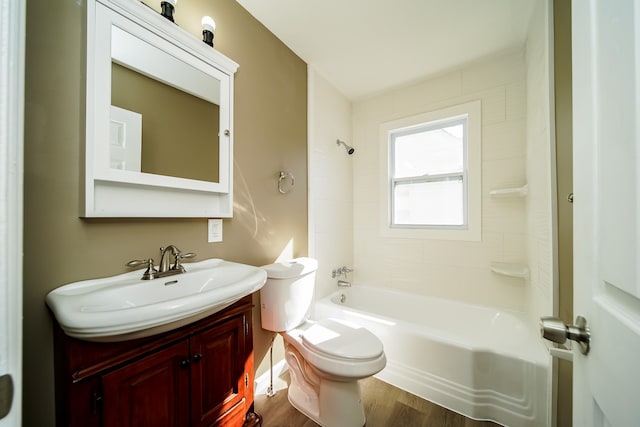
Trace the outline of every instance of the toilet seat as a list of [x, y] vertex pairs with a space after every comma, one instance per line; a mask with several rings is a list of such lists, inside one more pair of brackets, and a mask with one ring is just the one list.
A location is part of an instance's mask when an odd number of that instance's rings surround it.
[[365, 328], [342, 320], [334, 319], [329, 318], [319, 321], [315, 323], [303, 333], [301, 337], [303, 345], [313, 351], [329, 356], [340, 358], [353, 359], [371, 359], [379, 357], [383, 352], [383, 347], [382, 343], [375, 335]]
[[[360, 379], [376, 374], [386, 366], [386, 357], [383, 350], [382, 344], [377, 337], [364, 328], [358, 328], [336, 319], [327, 319], [319, 322], [307, 321], [293, 330], [281, 333], [287, 345], [292, 345], [309, 364], [314, 368], [329, 375], [336, 380]], [[320, 331], [326, 333], [324, 341], [314, 339]], [[338, 342], [344, 342], [351, 340], [351, 345], [339, 346]], [[367, 351], [358, 352], [355, 348], [360, 346]], [[304, 338], [309, 330], [313, 331]], [[354, 333], [354, 329], [361, 331]], [[338, 340], [339, 335], [343, 338]], [[359, 342], [362, 337], [362, 344]]]

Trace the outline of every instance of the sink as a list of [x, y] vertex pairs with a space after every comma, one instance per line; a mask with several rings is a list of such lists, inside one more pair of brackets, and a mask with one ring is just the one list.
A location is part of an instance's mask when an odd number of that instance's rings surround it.
[[150, 280], [141, 280], [143, 269], [105, 278], [81, 281], [62, 286], [47, 294], [46, 301], [66, 335], [89, 341], [120, 341], [149, 336], [174, 329], [222, 310], [244, 297], [262, 288], [266, 280], [266, 272], [258, 267], [216, 259], [210, 259], [194, 263], [183, 263], [186, 273]]

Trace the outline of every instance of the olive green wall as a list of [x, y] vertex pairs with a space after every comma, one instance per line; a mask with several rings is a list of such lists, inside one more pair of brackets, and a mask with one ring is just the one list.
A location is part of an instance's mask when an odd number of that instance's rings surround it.
[[[199, 259], [217, 257], [257, 265], [273, 262], [287, 247], [291, 256], [307, 255], [306, 64], [234, 1], [191, 0], [177, 3], [176, 22], [187, 31], [201, 38], [201, 15], [211, 15], [216, 21], [215, 47], [241, 65], [235, 78], [234, 218], [224, 220], [224, 242], [212, 244], [206, 242], [206, 219], [88, 220], [78, 218], [80, 194], [82, 151], [84, 140], [83, 37], [84, 1], [29, 0], [27, 4], [26, 104], [25, 117], [24, 304], [24, 426], [45, 427], [54, 425], [52, 318], [45, 305], [45, 295], [52, 289], [70, 282], [125, 272], [127, 260], [157, 256], [160, 245], [174, 244], [185, 251], [196, 252]], [[259, 328], [259, 310], [254, 310], [256, 364], [265, 356], [271, 336]], [[276, 190], [279, 170], [291, 171], [297, 180], [295, 190], [283, 196]], [[149, 4], [159, 10], [159, 1]]]
[[[573, 207], [566, 199], [568, 194], [572, 192], [572, 100], [571, 27], [571, 0], [554, 0], [554, 64], [555, 96], [556, 151], [558, 226], [559, 302], [559, 315], [566, 324], [573, 324]], [[558, 359], [557, 427], [570, 427], [572, 423], [572, 363]]]

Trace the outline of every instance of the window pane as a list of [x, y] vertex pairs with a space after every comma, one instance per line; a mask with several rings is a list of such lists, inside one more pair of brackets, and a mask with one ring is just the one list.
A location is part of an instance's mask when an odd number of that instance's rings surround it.
[[396, 183], [394, 190], [394, 225], [464, 225], [463, 210], [463, 182], [459, 181], [443, 181], [419, 183]]
[[394, 157], [394, 177], [397, 178], [460, 172], [463, 172], [464, 126], [459, 122], [455, 124], [439, 128], [426, 130], [404, 135], [395, 136]]

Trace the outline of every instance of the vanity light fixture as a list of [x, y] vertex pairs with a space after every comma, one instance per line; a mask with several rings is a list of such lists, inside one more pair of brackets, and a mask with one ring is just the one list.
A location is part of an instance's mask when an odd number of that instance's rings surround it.
[[163, 0], [161, 3], [161, 15], [166, 18], [172, 22], [175, 22], [173, 16], [177, 0]]
[[213, 42], [214, 36], [214, 31], [216, 27], [215, 21], [209, 16], [203, 16], [201, 22], [202, 26], [203, 42], [207, 44], [212, 47], [214, 46]]

